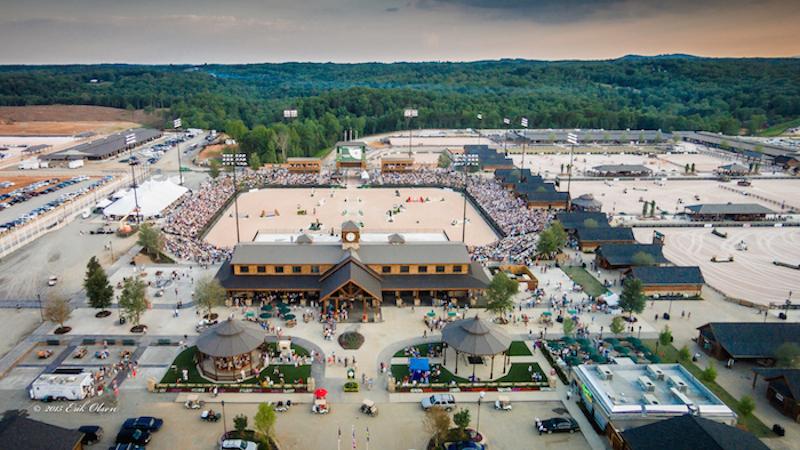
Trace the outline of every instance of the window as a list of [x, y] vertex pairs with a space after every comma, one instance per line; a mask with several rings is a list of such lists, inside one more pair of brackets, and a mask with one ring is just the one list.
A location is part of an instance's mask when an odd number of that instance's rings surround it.
[[382, 268], [381, 272], [385, 274], [391, 273], [391, 266], [382, 266]]
[[240, 266], [240, 273], [249, 273], [249, 266], [246, 266], [242, 265], [244, 266]]
[[302, 273], [302, 267], [300, 266], [293, 266], [292, 269], [292, 273], [297, 274]]
[[282, 266], [275, 266], [275, 273], [284, 273], [284, 267]]
[[410, 271], [410, 270], [409, 266], [405, 265], [406, 266], [401, 265], [400, 268], [400, 272], [403, 273], [409, 273]]
[[436, 268], [436, 273], [444, 273], [445, 271], [445, 266], [441, 265], [437, 265]]
[[418, 273], [427, 273], [427, 266], [421, 265], [422, 266], [418, 266]]
[[310, 272], [314, 274], [319, 274], [320, 272], [320, 267], [318, 266], [311, 266], [310, 268]]
[[453, 272], [456, 273], [462, 273], [463, 268], [464, 267], [460, 265], [457, 265], [453, 266]]
[[266, 273], [266, 267], [264, 266], [257, 266], [257, 273]]

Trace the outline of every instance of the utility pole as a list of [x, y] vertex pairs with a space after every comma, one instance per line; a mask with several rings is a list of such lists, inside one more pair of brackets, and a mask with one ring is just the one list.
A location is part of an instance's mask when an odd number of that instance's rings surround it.
[[511, 122], [509, 118], [504, 118], [503, 120], [505, 128], [503, 137], [504, 149], [504, 156], [508, 156], [506, 145], [507, 143], [507, 134], [508, 126]]
[[[134, 167], [135, 167], [134, 162], [129, 160], [129, 164], [131, 168], [132, 182], [132, 188], [134, 193], [135, 203], [135, 218], [137, 225], [140, 223], [139, 216], [140, 211], [139, 209], [137, 188], [136, 183], [136, 179]], [[125, 140], [126, 145], [130, 146], [130, 150], [131, 158], [133, 157], [133, 149], [135, 146], [136, 141], [136, 137], [134, 133], [126, 135]]]
[[567, 211], [571, 211], [571, 193], [570, 189], [571, 183], [571, 176], [573, 160], [574, 148], [577, 143], [577, 135], [573, 133], [568, 133], [568, 137], [567, 141], [571, 144], [570, 159], [568, 170], [568, 190]]
[[[179, 179], [179, 183], [182, 187], [183, 183], [183, 178], [181, 164], [180, 143], [176, 141], [177, 158], [178, 162]], [[182, 121], [181, 118], [176, 118], [173, 123], [175, 129], [179, 129], [182, 125]]]

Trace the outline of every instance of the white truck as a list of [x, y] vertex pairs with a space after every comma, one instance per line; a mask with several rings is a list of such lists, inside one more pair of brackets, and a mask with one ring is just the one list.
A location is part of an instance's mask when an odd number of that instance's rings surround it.
[[[29, 393], [31, 399], [48, 401], [53, 400], [81, 400], [86, 398], [93, 386], [93, 377], [91, 373], [87, 372], [80, 372], [76, 373], [56, 373], [40, 375], [32, 384]], [[66, 372], [76, 372], [73, 370]]]
[[71, 169], [79, 168], [84, 166], [84, 160], [82, 159], [78, 159], [76, 160], [70, 160], [68, 163], [68, 167]]
[[39, 160], [35, 158], [30, 158], [32, 159], [22, 160], [18, 166], [19, 171], [20, 170], [27, 170], [38, 169], [40, 166]]

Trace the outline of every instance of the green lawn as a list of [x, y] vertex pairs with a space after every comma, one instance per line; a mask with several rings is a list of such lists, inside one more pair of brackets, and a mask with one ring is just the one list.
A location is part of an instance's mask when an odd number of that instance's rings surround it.
[[[533, 371], [541, 373], [545, 382], [547, 379], [546, 374], [537, 363], [517, 363], [510, 366], [506, 374], [493, 382], [531, 382], [531, 377], [527, 367], [531, 366]], [[457, 383], [470, 383], [469, 379], [457, 376], [442, 367], [438, 383], [450, 383], [453, 379]], [[392, 375], [398, 382], [402, 382], [403, 378], [409, 375], [408, 365], [392, 365]], [[495, 374], [502, 374], [502, 360], [499, 356], [495, 362]], [[471, 370], [467, 367], [462, 374], [467, 373], [471, 376]]]
[[572, 266], [566, 267], [562, 266], [561, 269], [574, 282], [582, 286], [585, 293], [594, 297], [597, 297], [607, 292], [608, 290], [604, 285], [582, 267], [580, 266]]
[[[309, 356], [309, 352], [304, 348], [295, 344], [291, 344], [291, 349], [294, 350], [294, 353], [300, 356]], [[278, 347], [278, 343], [267, 343], [267, 347], [269, 351], [275, 354], [279, 354]]]
[[[752, 415], [746, 418], [739, 414], [738, 423], [739, 426], [746, 429], [759, 437], [776, 437], [777, 435], [768, 427], [756, 417]], [[700, 380], [705, 386], [729, 407], [738, 413], [738, 400], [736, 399], [723, 388], [715, 382], [707, 382]], [[673, 363], [678, 362], [678, 349], [671, 345], [666, 347], [662, 346], [658, 346], [658, 354], [664, 363]], [[680, 362], [680, 364], [699, 380], [701, 373], [705, 368], [699, 367], [691, 361]], [[642, 340], [644, 345], [647, 345], [651, 350], [655, 350], [656, 340]], [[721, 365], [718, 364], [714, 366], [720, 371]]]
[[[495, 381], [500, 382], [528, 382], [532, 381], [531, 377], [531, 373], [533, 372], [538, 372], [542, 375], [542, 380], [546, 382], [547, 378], [545, 373], [541, 368], [538, 363], [513, 363], [509, 368], [506, 375]], [[501, 362], [499, 370], [502, 371], [502, 364]], [[528, 372], [529, 365], [533, 370]], [[497, 365], [494, 370], [498, 370]]]
[[762, 131], [757, 134], [760, 136], [768, 137], [777, 136], [785, 132], [788, 128], [792, 128], [800, 126], [800, 118], [789, 122], [785, 122], [780, 124], [777, 124]]
[[530, 356], [533, 354], [523, 341], [513, 341], [508, 351], [508, 356]]

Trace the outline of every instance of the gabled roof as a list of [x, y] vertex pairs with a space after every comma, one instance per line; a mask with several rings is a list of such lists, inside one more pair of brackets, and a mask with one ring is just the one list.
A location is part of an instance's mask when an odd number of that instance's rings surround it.
[[304, 233], [297, 238], [295, 242], [299, 244], [308, 244], [313, 243], [313, 240], [309, 235]]
[[[657, 244], [604, 244], [596, 250], [597, 257], [605, 258], [612, 266], [630, 266], [634, 265], [633, 256], [639, 253], [645, 253], [652, 256], [656, 265], [667, 264], [670, 262], [663, 256], [662, 246]], [[578, 228], [581, 235], [581, 239], [585, 239], [582, 235], [591, 228]]]
[[670, 285], [695, 285], [704, 284], [705, 282], [700, 268], [696, 266], [685, 267], [665, 266], [653, 266], [649, 267], [632, 267], [632, 276], [642, 281], [643, 286]]
[[722, 169], [726, 171], [743, 172], [748, 172], [750, 171], [749, 167], [744, 166], [736, 163], [731, 163], [733, 164], [723, 165], [718, 167], [718, 169]]
[[526, 182], [524, 183], [518, 183], [514, 185], [514, 190], [519, 194], [526, 194], [542, 192], [555, 192], [557, 187], [552, 183], [546, 183]]
[[585, 221], [588, 219], [596, 220], [598, 227], [610, 227], [606, 213], [598, 212], [579, 212], [562, 212], [557, 215], [557, 220], [561, 223], [564, 228], [568, 230], [583, 226]]
[[327, 273], [320, 281], [320, 300], [323, 301], [334, 292], [344, 286], [348, 283], [352, 282], [377, 299], [382, 299], [382, 290], [380, 278], [370, 270], [365, 268], [354, 260], [349, 260], [343, 264], [338, 266]]
[[402, 235], [401, 235], [397, 233], [394, 233], [390, 235], [388, 239], [389, 243], [396, 244], [400, 244], [405, 243], [405, 240]]
[[752, 203], [740, 203], [738, 204], [728, 203], [726, 204], [703, 204], [687, 206], [685, 208], [695, 214], [773, 214], [776, 212], [758, 204]]
[[726, 351], [734, 358], [773, 358], [775, 350], [783, 344], [789, 342], [800, 344], [800, 323], [722, 322], [720, 323], [709, 323], [698, 328], [704, 335], [712, 338]]
[[551, 191], [536, 191], [532, 192], [528, 192], [524, 193], [525, 199], [529, 202], [566, 202], [569, 200], [569, 196], [567, 192]]
[[773, 369], [767, 368], [755, 368], [754, 371], [763, 376], [769, 383], [771, 387], [786, 397], [794, 399], [795, 401], [800, 400], [800, 369], [777, 368]]
[[610, 242], [627, 241], [625, 242], [635, 243], [635, 239], [632, 230], [629, 228], [602, 227], [594, 228], [588, 228], [580, 226], [582, 227], [577, 227], [577, 233], [580, 240], [590, 242]]
[[697, 416], [687, 414], [624, 431], [620, 434], [632, 450], [768, 450], [769, 448], [750, 432]]
[[84, 433], [41, 422], [14, 414], [10, 412], [0, 423], [0, 450], [22, 449], [31, 450], [73, 450], [80, 442], [83, 437]]
[[349, 220], [342, 225], [342, 231], [359, 231], [360, 227], [354, 221], [350, 220]]

